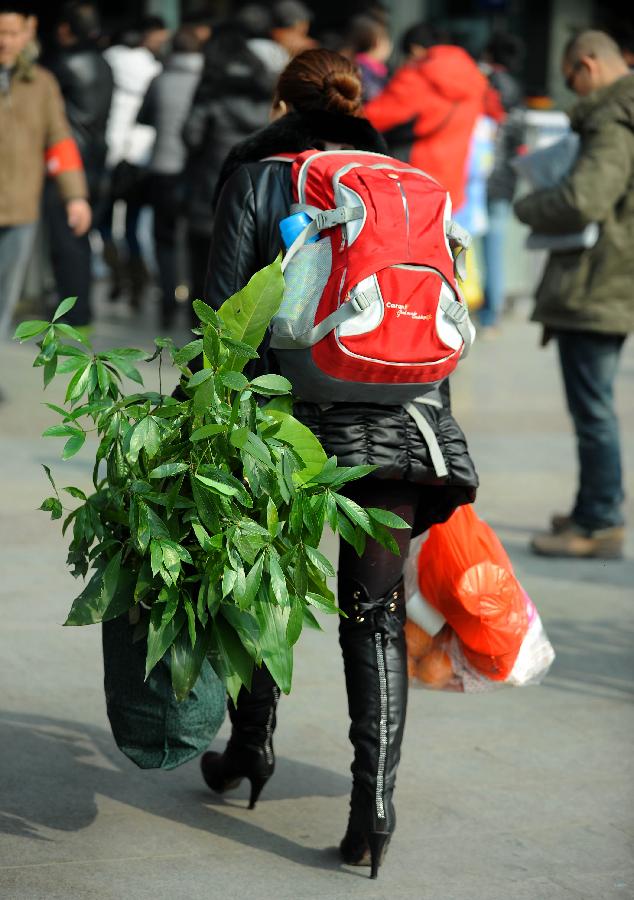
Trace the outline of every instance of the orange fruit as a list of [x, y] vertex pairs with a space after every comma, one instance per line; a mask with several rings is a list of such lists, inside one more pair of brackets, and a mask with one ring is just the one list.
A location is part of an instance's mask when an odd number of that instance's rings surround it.
[[445, 687], [451, 680], [454, 674], [451, 661], [447, 653], [443, 650], [436, 648], [431, 650], [419, 660], [416, 671], [416, 676], [430, 688], [441, 689]]
[[405, 634], [407, 645], [408, 656], [418, 659], [430, 650], [432, 643], [432, 637], [425, 631], [409, 619], [405, 623]]

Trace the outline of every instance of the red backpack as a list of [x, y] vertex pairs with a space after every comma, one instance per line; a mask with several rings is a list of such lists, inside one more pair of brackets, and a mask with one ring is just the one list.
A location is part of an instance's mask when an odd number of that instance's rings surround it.
[[469, 246], [470, 236], [452, 220], [450, 196], [431, 176], [405, 163], [377, 153], [344, 150], [322, 151], [309, 150], [297, 156], [271, 157], [291, 163], [294, 203], [291, 212], [306, 211], [312, 219], [288, 250], [282, 264], [285, 275], [285, 295], [280, 309], [272, 323], [271, 345], [277, 355], [282, 373], [291, 379], [298, 398], [323, 403], [346, 401], [405, 405], [424, 431], [412, 401], [439, 403], [429, 396], [469, 350], [474, 332], [456, 280], [456, 266], [465, 260], [459, 252]]

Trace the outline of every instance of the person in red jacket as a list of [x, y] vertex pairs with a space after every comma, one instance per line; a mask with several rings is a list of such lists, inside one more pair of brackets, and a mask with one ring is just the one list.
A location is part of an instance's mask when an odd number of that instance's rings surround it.
[[440, 34], [425, 23], [411, 27], [404, 36], [402, 46], [409, 59], [395, 74], [383, 92], [365, 106], [364, 114], [377, 130], [384, 133], [392, 154], [423, 170], [440, 182], [450, 193], [455, 211], [464, 203], [468, 156], [473, 130], [479, 116], [487, 115], [500, 122], [504, 117], [504, 112], [498, 95], [468, 53], [458, 46], [440, 43]]

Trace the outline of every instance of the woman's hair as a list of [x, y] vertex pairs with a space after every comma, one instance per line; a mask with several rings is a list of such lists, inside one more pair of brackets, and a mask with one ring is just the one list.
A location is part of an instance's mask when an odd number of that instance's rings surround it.
[[355, 64], [338, 53], [323, 48], [306, 50], [294, 57], [281, 74], [276, 88], [276, 101], [283, 101], [299, 112], [322, 111], [354, 116], [362, 116], [362, 86], [358, 70]]

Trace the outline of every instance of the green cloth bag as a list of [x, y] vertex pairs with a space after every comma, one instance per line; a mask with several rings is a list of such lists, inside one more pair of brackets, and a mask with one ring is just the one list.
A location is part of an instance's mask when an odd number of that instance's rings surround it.
[[224, 686], [206, 659], [195, 687], [184, 701], [178, 703], [172, 689], [169, 650], [144, 682], [146, 649], [146, 638], [133, 642], [134, 629], [126, 615], [102, 623], [102, 636], [104, 667], [104, 683], [107, 712], [115, 742], [121, 751], [141, 769], [172, 769], [201, 754], [214, 738], [224, 720], [226, 705], [226, 694]]

